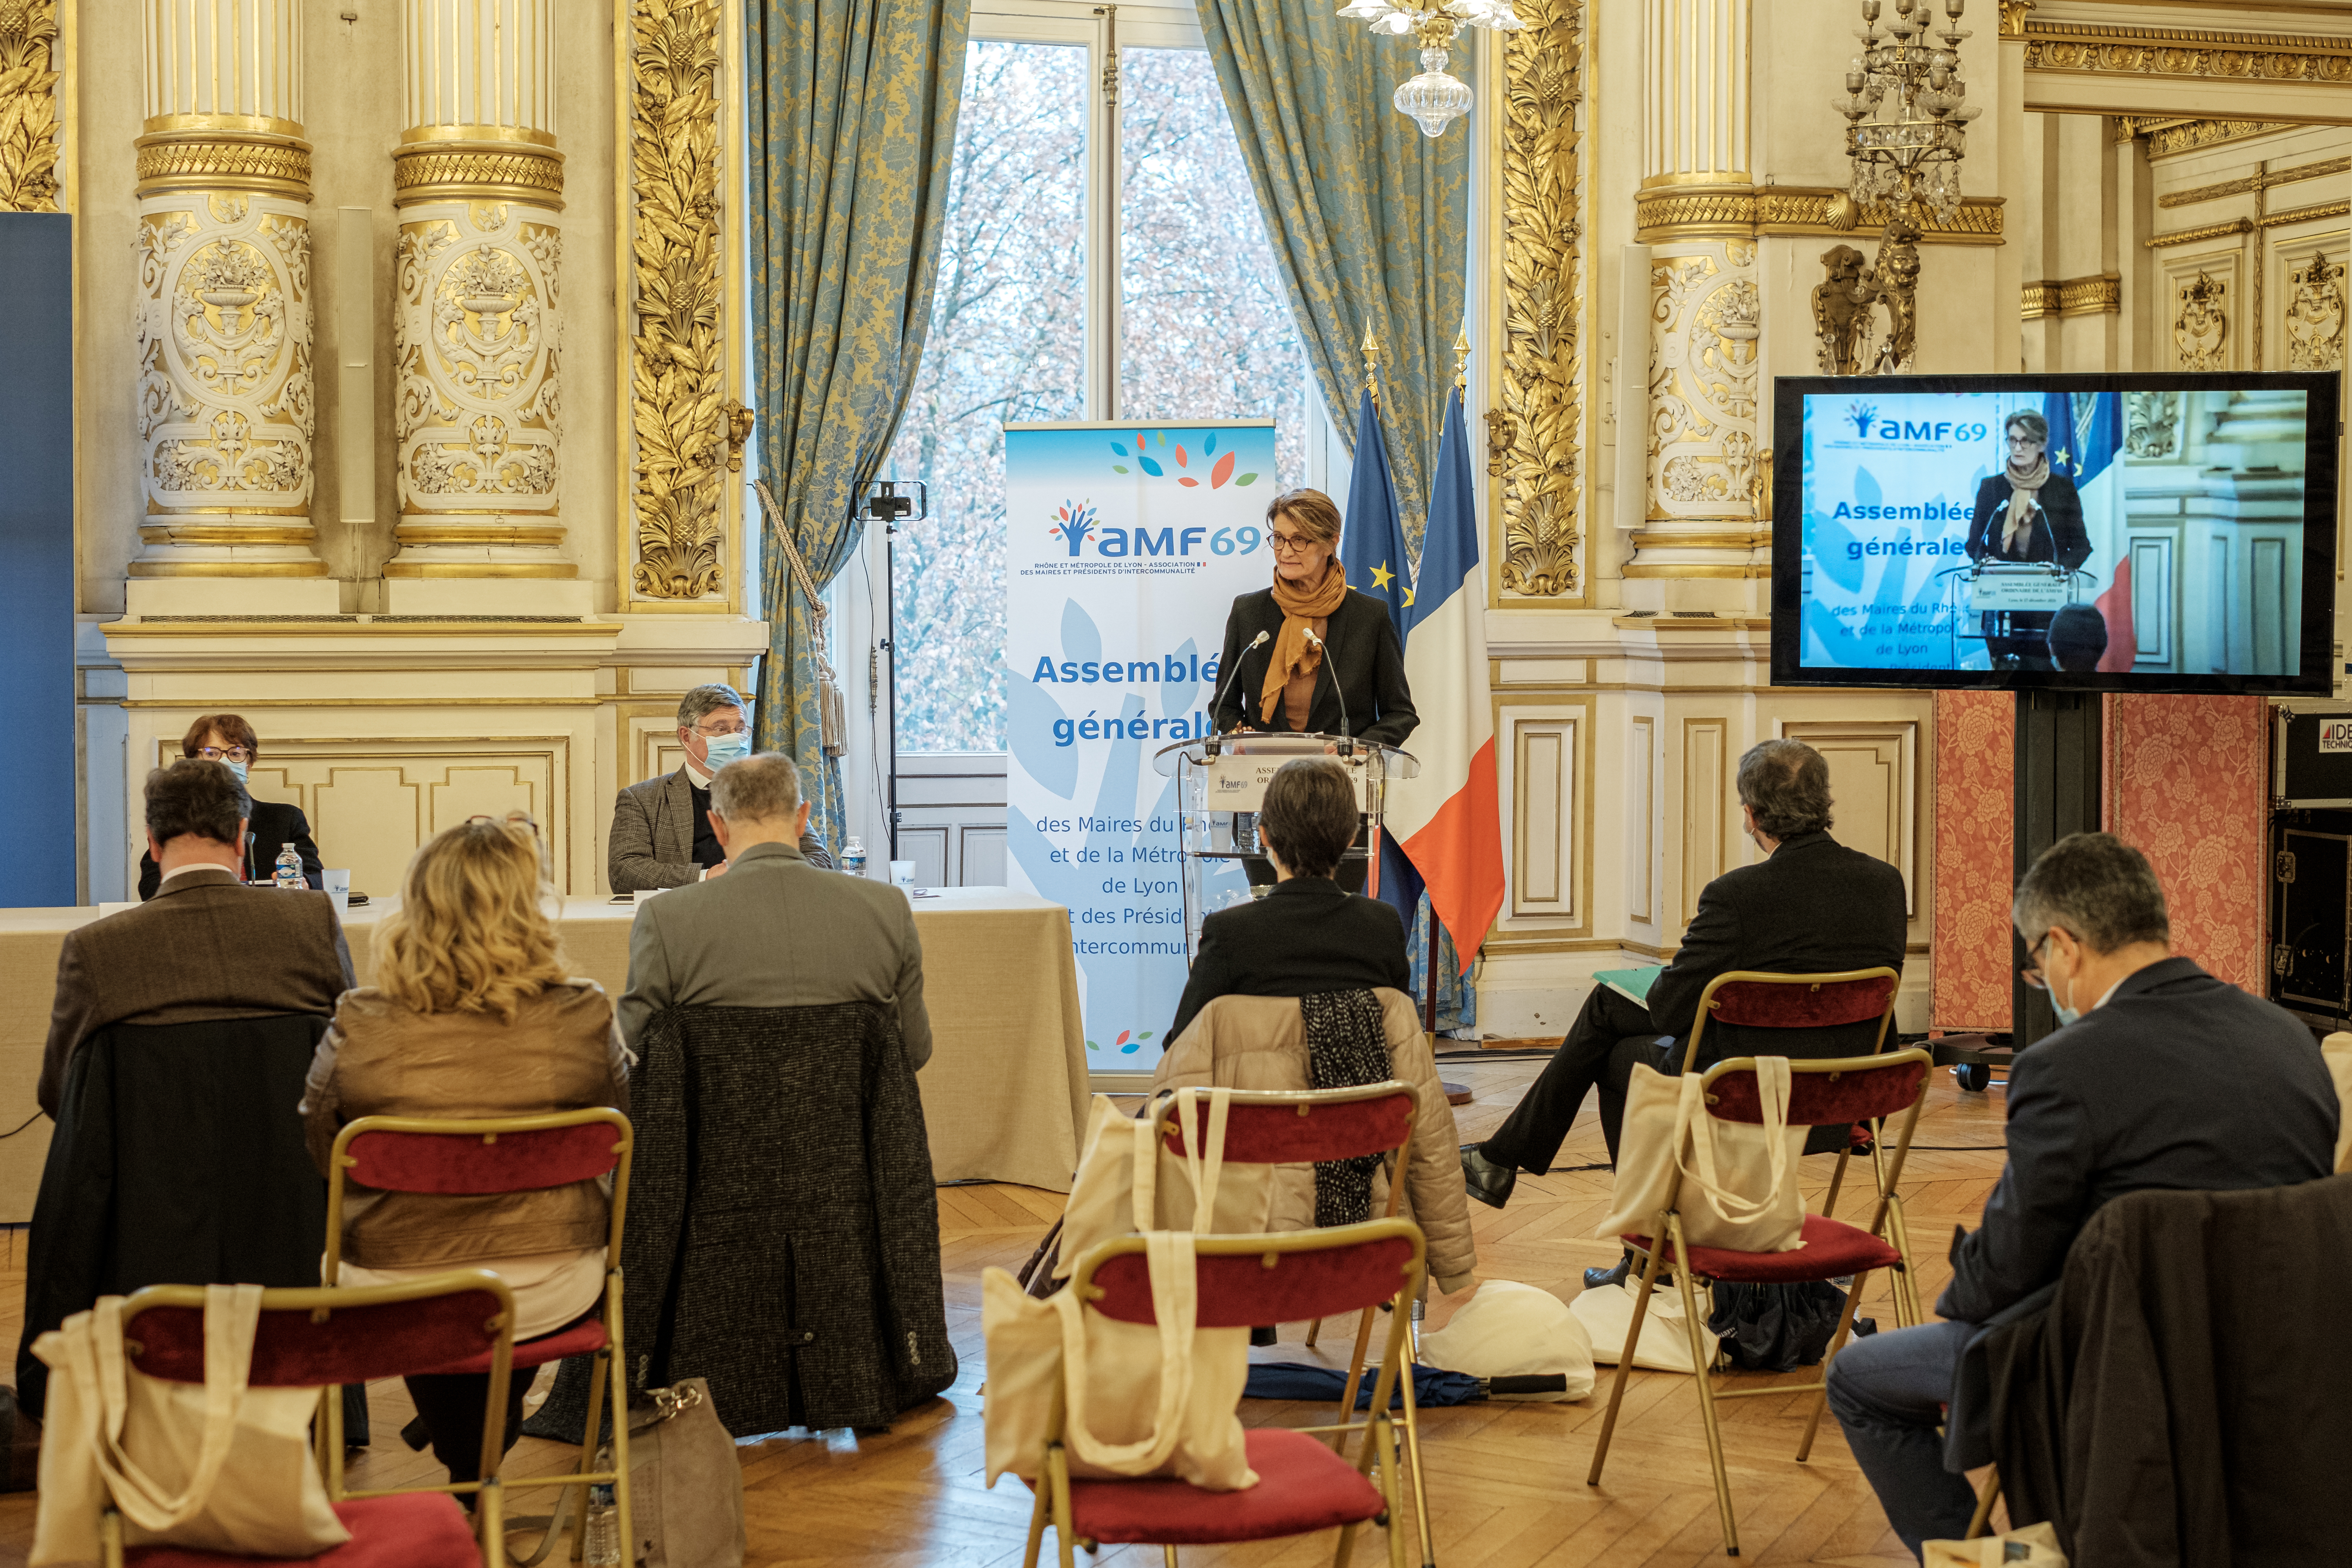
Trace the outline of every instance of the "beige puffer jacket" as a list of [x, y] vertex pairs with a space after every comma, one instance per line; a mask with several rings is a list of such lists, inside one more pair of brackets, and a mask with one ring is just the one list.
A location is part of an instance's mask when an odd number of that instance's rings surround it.
[[[1414, 1087], [1420, 1100], [1402, 1210], [1420, 1223], [1425, 1237], [1429, 1272], [1442, 1291], [1451, 1294], [1471, 1285], [1476, 1261], [1460, 1162], [1458, 1133], [1412, 999], [1391, 987], [1372, 991], [1381, 1003], [1395, 1078]], [[1301, 1010], [1296, 998], [1227, 995], [1213, 999], [1170, 1047], [1154, 1072], [1152, 1092], [1196, 1087], [1299, 1091], [1312, 1089]], [[1275, 1232], [1312, 1228], [1315, 1204], [1312, 1165], [1278, 1166], [1274, 1173], [1268, 1229]], [[1384, 1172], [1374, 1179], [1373, 1213], [1386, 1213], [1387, 1184]]]

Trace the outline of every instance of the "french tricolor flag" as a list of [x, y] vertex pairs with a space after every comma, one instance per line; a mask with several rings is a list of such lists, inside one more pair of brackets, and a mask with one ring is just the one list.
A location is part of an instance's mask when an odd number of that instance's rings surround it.
[[1421, 764], [1417, 778], [1389, 784], [1384, 822], [1425, 885], [1433, 912], [1445, 928], [1466, 974], [1502, 907], [1505, 889], [1496, 764], [1483, 620], [1486, 598], [1470, 456], [1459, 390], [1450, 395], [1438, 455], [1432, 503], [1407, 615], [1404, 665], [1421, 721], [1407, 744]]

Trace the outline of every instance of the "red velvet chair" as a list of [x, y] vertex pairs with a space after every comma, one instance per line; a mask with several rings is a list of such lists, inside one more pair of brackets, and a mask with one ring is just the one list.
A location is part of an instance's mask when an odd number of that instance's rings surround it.
[[[1178, 1546], [1276, 1539], [1339, 1528], [1335, 1564], [1346, 1568], [1358, 1528], [1369, 1521], [1387, 1526], [1391, 1568], [1405, 1568], [1397, 1431], [1387, 1412], [1400, 1378], [1411, 1378], [1405, 1350], [1408, 1313], [1392, 1311], [1367, 1418], [1329, 1426], [1251, 1429], [1245, 1436], [1248, 1464], [1261, 1477], [1257, 1486], [1238, 1492], [1211, 1492], [1175, 1479], [1072, 1479], [1060, 1435], [1067, 1413], [1057, 1408], [1030, 1525], [1023, 1568], [1036, 1568], [1047, 1523], [1056, 1530], [1059, 1568], [1073, 1568], [1076, 1545], [1092, 1552], [1104, 1543], [1160, 1543], [1172, 1565]], [[1200, 1328], [1234, 1328], [1345, 1313], [1417, 1297], [1424, 1268], [1423, 1238], [1412, 1221], [1391, 1217], [1352, 1226], [1260, 1236], [1203, 1236], [1196, 1241], [1197, 1321]], [[1131, 1324], [1156, 1322], [1143, 1237], [1129, 1236], [1100, 1244], [1079, 1258], [1068, 1285], [1093, 1311]], [[1352, 1465], [1344, 1456], [1349, 1434], [1365, 1437]], [[1316, 1437], [1337, 1434], [1339, 1452]]]
[[[1913, 1049], [1867, 1058], [1792, 1062], [1788, 1121], [1813, 1125], [1895, 1121], [1895, 1144], [1868, 1229], [1807, 1214], [1799, 1248], [1785, 1252], [1747, 1252], [1683, 1244], [1678, 1170], [1650, 1235], [1627, 1235], [1622, 1240], [1644, 1259], [1636, 1303], [1587, 1484], [1599, 1485], [1643, 1321], [1661, 1266], [1672, 1268], [1681, 1296], [1727, 1554], [1738, 1555], [1738, 1538], [1715, 1404], [1718, 1399], [1816, 1394], [1796, 1458], [1807, 1459], [1820, 1422], [1827, 1370], [1847, 1336], [1869, 1273], [1880, 1268], [1907, 1270], [1905, 1247], [1886, 1239], [1891, 1227], [1900, 1242], [1899, 1203], [1895, 1190], [1908, 1152], [1931, 1064], [1929, 1052]], [[1787, 1284], [1829, 1280], [1853, 1276], [1818, 1382], [1721, 1391], [1714, 1388], [1694, 1281]], [[1702, 1080], [1706, 1112], [1716, 1120], [1760, 1125], [1763, 1116], [1754, 1058], [1738, 1058], [1712, 1067]]]
[[[252, 1386], [321, 1387], [322, 1422], [341, 1426], [340, 1385], [386, 1377], [447, 1371], [456, 1363], [478, 1363], [490, 1378], [483, 1447], [485, 1477], [478, 1483], [351, 1495], [331, 1478], [328, 1495], [352, 1540], [308, 1560], [263, 1559], [158, 1545], [124, 1548], [122, 1520], [110, 1506], [100, 1521], [104, 1568], [215, 1568], [268, 1561], [296, 1568], [501, 1568], [505, 1562], [502, 1490], [497, 1467], [503, 1453], [503, 1417], [514, 1347], [512, 1296], [502, 1279], [486, 1269], [457, 1269], [396, 1284], [359, 1289], [269, 1289], [263, 1293], [248, 1380]], [[202, 1384], [205, 1381], [204, 1286], [152, 1286], [131, 1295], [121, 1314], [126, 1355], [146, 1376]], [[477, 1492], [476, 1520], [469, 1523], [451, 1490]]]
[[[1704, 990], [1682, 1068], [1685, 1073], [1695, 1069], [1702, 1037], [1709, 1022], [1740, 1027], [1807, 1031], [1876, 1021], [1878, 1028], [1870, 1054], [1883, 1053], [1892, 1024], [1900, 975], [1893, 967], [1878, 966], [1864, 970], [1811, 973], [1729, 972], [1714, 978]], [[1877, 1130], [1858, 1122], [1839, 1154], [1822, 1209], [1823, 1216], [1833, 1215], [1852, 1152], [1865, 1146], [1876, 1156]], [[1790, 1039], [1787, 1049], [1774, 1052], [1796, 1058], [1810, 1056], [1801, 1037]], [[1916, 1301], [1909, 1306], [1907, 1322], [1918, 1321]], [[1885, 1190], [1883, 1162], [1878, 1163], [1881, 1190]]]
[[[614, 1108], [499, 1119], [361, 1118], [341, 1128], [335, 1142], [331, 1165], [323, 1279], [331, 1284], [340, 1276], [346, 1181], [377, 1190], [442, 1195], [485, 1195], [540, 1190], [611, 1175], [604, 1316], [514, 1345], [512, 1365], [524, 1370], [578, 1355], [594, 1356], [579, 1467], [570, 1473], [518, 1479], [508, 1485], [571, 1487], [614, 1486], [619, 1539], [633, 1540], [629, 1489], [621, 1251], [634, 1135], [627, 1116]], [[321, 1457], [330, 1485], [341, 1496], [344, 1449], [339, 1405], [320, 1425]], [[613, 1400], [612, 1469], [597, 1470], [594, 1462], [606, 1385]], [[488, 1363], [477, 1355], [458, 1363], [415, 1370], [442, 1373], [481, 1373]]]
[[[1371, 1155], [1396, 1155], [1391, 1165], [1386, 1218], [1398, 1215], [1404, 1185], [1402, 1163], [1419, 1112], [1417, 1091], [1399, 1079], [1332, 1090], [1236, 1090], [1229, 1104], [1223, 1158], [1230, 1163], [1280, 1164], [1308, 1163]], [[1414, 1391], [1408, 1379], [1403, 1394], [1407, 1469], [1416, 1500], [1424, 1562], [1433, 1560], [1420, 1460]], [[1375, 1311], [1362, 1310], [1337, 1420], [1343, 1427], [1349, 1419], [1368, 1353]], [[1176, 1107], [1178, 1095], [1200, 1095], [1197, 1118], [1205, 1131], [1207, 1101], [1204, 1090], [1191, 1088], [1159, 1100], [1152, 1110], [1170, 1152], [1181, 1155], [1186, 1148]], [[1409, 1319], [1412, 1300], [1400, 1298], [1391, 1307]], [[1318, 1316], [1308, 1331], [1307, 1345], [1315, 1346], [1322, 1322]]]

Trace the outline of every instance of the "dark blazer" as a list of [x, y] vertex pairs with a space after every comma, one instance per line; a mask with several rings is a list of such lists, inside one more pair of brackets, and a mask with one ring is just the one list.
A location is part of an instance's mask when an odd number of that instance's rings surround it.
[[[1726, 972], [1822, 973], [1903, 965], [1906, 942], [1906, 902], [1900, 872], [1891, 864], [1837, 844], [1826, 831], [1792, 836], [1762, 862], [1735, 868], [1708, 883], [1674, 960], [1654, 981], [1646, 1000], [1654, 1027], [1686, 1042], [1706, 984]], [[1724, 1059], [1748, 1055], [1849, 1056], [1868, 1054], [1877, 1035], [1874, 1023], [1808, 1032], [1801, 1053], [1791, 1052], [1789, 1031], [1738, 1028], [1710, 1022], [1701, 1043], [1700, 1070]]]
[[[680, 887], [701, 881], [703, 869], [693, 858], [695, 818], [692, 784], [684, 766], [674, 772], [630, 785], [618, 792], [608, 845], [608, 880], [614, 893]], [[799, 847], [803, 858], [820, 868], [832, 869], [834, 860], [814, 834], [803, 833]]]
[[[721, 1420], [737, 1437], [805, 1426], [887, 1426], [901, 1411], [953, 1384], [959, 1363], [946, 1330], [936, 1197], [922, 1103], [890, 1009], [869, 1001], [785, 1008], [683, 1007], [659, 1013], [641, 1035], [631, 1114], [636, 1137], [622, 1252], [632, 1384], [655, 1387], [701, 1375]], [[564, 1362], [552, 1394], [525, 1430], [577, 1443], [585, 1422], [589, 1358]]]
[[2060, 1278], [2069, 1248], [2092, 1215], [2116, 1196], [2144, 1188], [2227, 1190], [2282, 1186], [2325, 1177], [2332, 1168], [2339, 1110], [2332, 1079], [2307, 1028], [2282, 1009], [2211, 976], [2189, 959], [2174, 957], [2148, 966], [2124, 980], [2105, 1004], [2017, 1056], [2006, 1091], [2008, 1159], [1975, 1233], [1957, 1237], [1950, 1256], [1955, 1272], [1936, 1310], [1945, 1319], [1979, 1322]]
[[1289, 997], [1381, 985], [1410, 993], [1410, 973], [1401, 918], [1395, 909], [1383, 901], [1345, 892], [1333, 879], [1304, 877], [1276, 883], [1265, 898], [1205, 917], [1200, 948], [1165, 1042], [1176, 1039], [1207, 1002], [1224, 994]]
[[326, 895], [242, 887], [227, 868], [191, 869], [145, 904], [68, 931], [61, 946], [50, 1026], [37, 1092], [40, 1108], [57, 1118], [68, 1060], [78, 1047], [100, 1030], [114, 1024], [168, 1025], [300, 1013], [326, 1019], [353, 982], [347, 943]]
[[2048, 1520], [2074, 1563], [2138, 1568], [2189, 1564], [2296, 1565], [2342, 1561], [2340, 1457], [2352, 1443], [2352, 1409], [2344, 1397], [2342, 1304], [2352, 1292], [2352, 1175], [2275, 1188], [2225, 1193], [2144, 1191], [2125, 1195], [2093, 1216], [2069, 1251], [2055, 1298], [2037, 1319], [1991, 1332], [1992, 1444], [2013, 1526]]
[[[312, 890], [323, 889], [322, 861], [303, 811], [290, 804], [250, 799], [246, 879], [261, 881], [275, 876], [275, 862], [283, 844], [293, 843], [301, 858], [306, 883]], [[153, 898], [162, 875], [150, 852], [142, 851], [138, 896], [142, 902]]]
[[[1339, 609], [1328, 620], [1325, 658], [1304, 732], [1337, 734], [1341, 729], [1343, 700], [1348, 733], [1388, 746], [1402, 746], [1419, 723], [1402, 664], [1402, 644], [1383, 603], [1351, 588]], [[1240, 727], [1285, 731], [1291, 730], [1283, 704], [1277, 701], [1272, 720], [1264, 719], [1259, 695], [1284, 618], [1270, 588], [1237, 596], [1230, 614], [1217, 670], [1223, 689], [1213, 719], [1220, 733]], [[1244, 655], [1243, 651], [1261, 630], [1268, 635], [1267, 644]]]
[[2013, 489], [2004, 473], [1996, 473], [1980, 482], [1965, 551], [1975, 562], [1988, 559], [2056, 563], [2069, 570], [2079, 567], [2093, 552], [2084, 528], [2080, 497], [2071, 479], [2053, 472], [2039, 492], [2041, 515], [2026, 533], [2026, 552], [2021, 556], [2001, 556], [1999, 546]]

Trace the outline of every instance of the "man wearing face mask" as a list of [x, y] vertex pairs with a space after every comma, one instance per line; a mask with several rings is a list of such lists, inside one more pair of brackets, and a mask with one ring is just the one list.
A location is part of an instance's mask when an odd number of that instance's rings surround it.
[[[1895, 866], [1834, 841], [1829, 772], [1822, 755], [1798, 740], [1764, 741], [1742, 755], [1736, 778], [1745, 830], [1763, 858], [1719, 876], [1704, 889], [1679, 950], [1648, 990], [1646, 1005], [1597, 985], [1538, 1081], [1495, 1133], [1461, 1152], [1469, 1194], [1499, 1208], [1507, 1202], [1519, 1171], [1548, 1171], [1589, 1091], [1597, 1089], [1603, 1136], [1614, 1163], [1626, 1089], [1633, 1065], [1677, 1073], [1707, 983], [1727, 972], [1830, 973], [1904, 964], [1907, 911], [1902, 877]], [[1739, 1056], [1790, 1054], [1785, 1034], [1709, 1024], [1696, 1068]], [[1878, 1037], [1875, 1022], [1812, 1032], [1802, 1054], [1812, 1057], [1867, 1055]], [[1623, 1282], [1631, 1254], [1612, 1268], [1587, 1270], [1587, 1287]], [[1843, 1131], [1826, 1128], [1815, 1152], [1843, 1146]]]
[[[321, 858], [304, 813], [293, 804], [253, 799], [249, 795], [248, 772], [260, 749], [257, 735], [248, 721], [236, 713], [203, 714], [192, 723], [182, 742], [183, 758], [220, 762], [231, 771], [240, 789], [247, 789], [248, 831], [242, 847], [243, 881], [265, 881], [273, 876], [276, 860], [285, 844], [294, 844], [301, 861], [306, 883], [312, 890], [323, 889]], [[163, 875], [152, 854], [142, 852], [137, 896], [143, 902], [155, 897]]]
[[[615, 893], [678, 887], [724, 874], [728, 857], [709, 820], [711, 779], [720, 767], [751, 753], [748, 706], [730, 686], [716, 683], [695, 687], [684, 695], [677, 713], [677, 733], [687, 759], [678, 771], [626, 787], [618, 794], [608, 847], [608, 876]], [[832, 858], [814, 835], [803, 831], [798, 845], [802, 856], [814, 866], [831, 869]]]
[[2011, 916], [2034, 965], [2027, 980], [2047, 990], [2063, 1027], [2016, 1058], [2007, 1088], [2007, 1161], [1976, 1232], [1954, 1237], [1951, 1281], [1935, 1308], [1942, 1321], [1852, 1341], [1829, 1371], [1827, 1399], [1897, 1533], [1916, 1554], [1923, 1540], [1963, 1537], [1976, 1501], [1965, 1477], [1946, 1470], [1939, 1427], [1967, 1343], [1990, 1319], [2058, 1281], [2073, 1242], [2098, 1207], [2126, 1193], [2147, 1188], [2197, 1191], [2262, 1189], [2315, 1181], [2331, 1173], [2339, 1111], [2330, 1075], [2310, 1030], [2284, 1011], [2171, 955], [2163, 890], [2144, 856], [2110, 834], [2074, 834], [2050, 847], [2031, 867], [2016, 891]]

